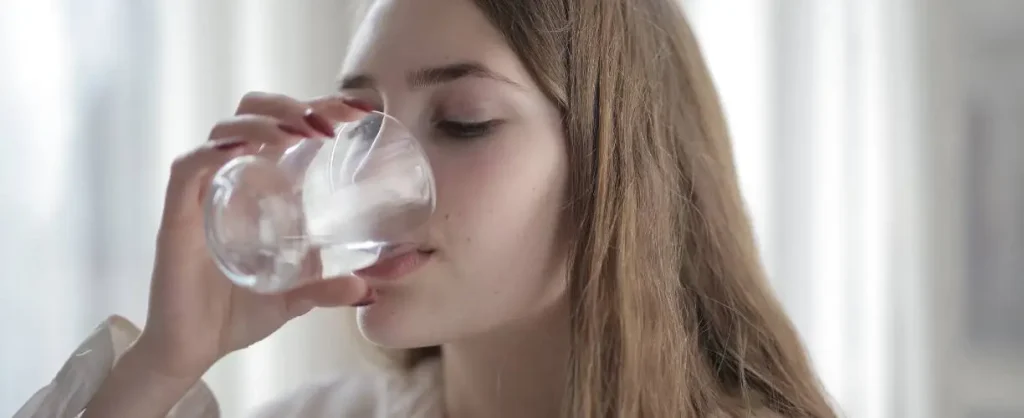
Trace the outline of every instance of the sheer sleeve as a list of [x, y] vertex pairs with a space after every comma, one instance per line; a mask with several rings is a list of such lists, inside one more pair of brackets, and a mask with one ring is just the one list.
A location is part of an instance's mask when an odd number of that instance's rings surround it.
[[[123, 353], [140, 334], [140, 330], [128, 320], [119, 316], [111, 316], [98, 327], [70, 356], [52, 381], [47, 385], [39, 390], [15, 413], [14, 418], [72, 418], [80, 415]], [[219, 407], [212, 393], [201, 380], [190, 389], [168, 414], [168, 418], [219, 418]]]

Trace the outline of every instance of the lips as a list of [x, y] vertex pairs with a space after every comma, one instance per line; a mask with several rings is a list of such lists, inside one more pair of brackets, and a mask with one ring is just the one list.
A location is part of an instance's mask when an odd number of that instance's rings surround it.
[[355, 271], [353, 275], [366, 279], [391, 280], [397, 280], [411, 273], [419, 268], [427, 262], [433, 254], [434, 250], [426, 248], [421, 248], [414, 246], [405, 245], [385, 249], [376, 263], [368, 267]]

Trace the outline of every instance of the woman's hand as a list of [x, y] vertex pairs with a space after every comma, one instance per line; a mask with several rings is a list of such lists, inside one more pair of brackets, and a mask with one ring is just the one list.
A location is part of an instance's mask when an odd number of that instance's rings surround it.
[[213, 175], [226, 161], [244, 154], [279, 152], [303, 138], [332, 137], [334, 123], [357, 119], [363, 111], [348, 106], [340, 97], [331, 96], [303, 102], [285, 96], [251, 92], [241, 100], [235, 116], [222, 120], [213, 127], [208, 142], [177, 159], [172, 166], [161, 225], [158, 235], [147, 322], [141, 336], [118, 365], [87, 409], [87, 416], [162, 416], [208, 368], [224, 355], [262, 340], [290, 320], [318, 306], [343, 306], [371, 302], [372, 294], [364, 282], [354, 276], [321, 281], [278, 295], [257, 294], [233, 285], [217, 268], [208, 253], [203, 227], [203, 203]]

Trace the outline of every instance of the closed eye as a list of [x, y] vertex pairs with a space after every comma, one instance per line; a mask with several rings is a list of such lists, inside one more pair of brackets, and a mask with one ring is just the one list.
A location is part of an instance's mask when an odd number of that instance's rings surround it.
[[467, 122], [448, 120], [437, 121], [436, 125], [437, 129], [446, 136], [457, 139], [471, 139], [485, 136], [493, 132], [503, 121], [495, 119], [477, 122]]

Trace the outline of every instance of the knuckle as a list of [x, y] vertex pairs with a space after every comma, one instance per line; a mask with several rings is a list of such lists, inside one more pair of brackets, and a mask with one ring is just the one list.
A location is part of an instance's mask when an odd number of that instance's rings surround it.
[[210, 139], [215, 139], [224, 137], [228, 136], [228, 132], [230, 128], [230, 120], [222, 120], [215, 124], [210, 130], [208, 137]]
[[282, 94], [257, 91], [250, 91], [243, 95], [242, 99], [240, 100], [236, 114], [265, 113], [269, 110], [279, 108], [282, 103], [287, 103], [290, 99]]
[[248, 125], [261, 128], [275, 127], [278, 122], [276, 118], [260, 114], [244, 114], [236, 117], [236, 123], [243, 125]]
[[190, 151], [190, 152], [179, 155], [173, 159], [171, 165], [172, 169], [177, 169], [183, 166], [187, 165], [191, 158], [193, 158], [195, 151]]
[[274, 94], [270, 93], [261, 91], [249, 91], [244, 94], [241, 98], [239, 103], [240, 107], [247, 104], [262, 102], [266, 101]]
[[239, 136], [246, 137], [267, 129], [276, 128], [278, 120], [272, 117], [258, 114], [241, 114], [221, 121], [213, 126], [208, 137], [210, 139], [220, 139]]
[[171, 168], [172, 176], [188, 170], [196, 156], [197, 151], [193, 150], [193, 151], [180, 155], [174, 158], [171, 164]]

